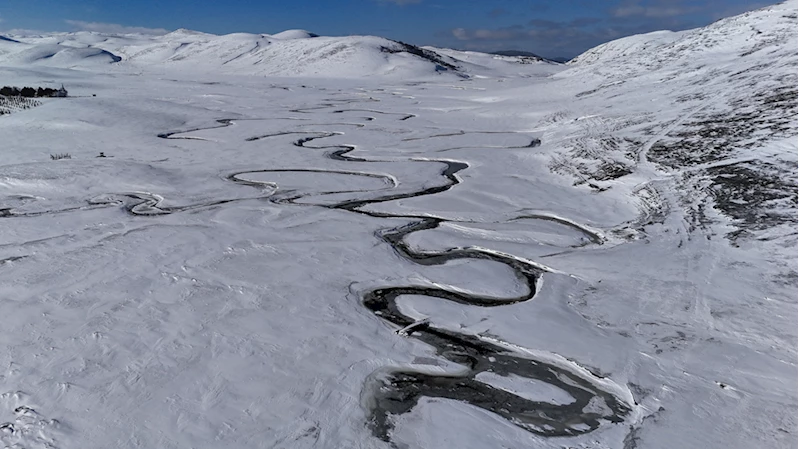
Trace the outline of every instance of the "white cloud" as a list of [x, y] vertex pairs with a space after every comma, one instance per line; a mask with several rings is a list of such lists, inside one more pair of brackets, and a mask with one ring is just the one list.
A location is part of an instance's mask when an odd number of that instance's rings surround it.
[[93, 22], [89, 22], [74, 20], [65, 20], [65, 22], [80, 31], [91, 31], [103, 33], [124, 34], [129, 34], [136, 33], [140, 34], [159, 35], [165, 34], [169, 32], [168, 30], [160, 28], [152, 28], [131, 26], [109, 23]]
[[456, 28], [452, 30], [452, 33], [454, 37], [460, 40], [468, 40], [470, 39], [469, 34], [467, 30], [463, 28]]

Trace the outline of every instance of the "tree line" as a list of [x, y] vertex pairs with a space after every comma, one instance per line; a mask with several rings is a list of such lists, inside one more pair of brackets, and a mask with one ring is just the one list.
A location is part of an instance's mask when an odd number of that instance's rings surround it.
[[0, 95], [8, 97], [25, 97], [29, 98], [38, 97], [54, 97], [60, 91], [57, 89], [39, 87], [35, 89], [31, 87], [24, 87], [20, 88], [12, 86], [5, 86], [0, 89]]

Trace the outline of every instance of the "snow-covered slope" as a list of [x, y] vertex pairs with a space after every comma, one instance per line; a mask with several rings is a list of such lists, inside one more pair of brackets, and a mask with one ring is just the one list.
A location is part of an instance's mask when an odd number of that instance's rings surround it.
[[65, 67], [93, 64], [98, 57], [105, 62], [122, 62], [118, 65], [144, 70], [156, 68], [160, 70], [191, 70], [198, 72], [269, 76], [361, 77], [376, 76], [413, 77], [434, 75], [445, 72], [458, 72], [458, 62], [454, 59], [412, 46], [374, 36], [321, 37], [303, 30], [289, 30], [274, 35], [237, 33], [220, 36], [181, 29], [162, 36], [130, 35], [106, 35], [98, 33], [80, 32], [18, 38], [26, 43], [4, 42], [0, 52], [0, 65], [20, 65], [52, 62], [52, 66]]
[[678, 62], [690, 64], [691, 58], [723, 58], [727, 60], [733, 56], [743, 57], [762, 51], [767, 52], [777, 50], [782, 55], [791, 51], [795, 46], [795, 42], [791, 43], [791, 38], [795, 33], [796, 19], [795, 14], [796, 6], [795, 2], [788, 1], [782, 3], [728, 18], [722, 19], [706, 27], [681, 32], [661, 31], [627, 37], [606, 43], [589, 50], [568, 63], [580, 66], [602, 66], [605, 72], [624, 67], [616, 76], [626, 76], [633, 70], [643, 71], [659, 69], [664, 66]]
[[424, 47], [438, 54], [447, 56], [456, 60], [464, 72], [477, 76], [496, 77], [537, 77], [546, 76], [560, 71], [559, 63], [535, 56], [510, 56], [470, 51], [465, 51], [431, 47]]
[[3, 37], [0, 41], [0, 65], [25, 66], [31, 66], [42, 65], [54, 67], [73, 68], [86, 68], [118, 62], [121, 58], [103, 49], [86, 46], [65, 45], [54, 42], [43, 42], [31, 44]]
[[[217, 36], [183, 30], [157, 37], [79, 33], [0, 39], [0, 78], [10, 86], [68, 87], [71, 98], [4, 99], [0, 135], [0, 447], [49, 448], [407, 448], [795, 449], [797, 437], [796, 2], [772, 6], [695, 30], [630, 37], [595, 48], [568, 65], [517, 61], [476, 53], [416, 48], [374, 37], [323, 38], [299, 30], [271, 35], [236, 34]], [[103, 50], [124, 59], [68, 69], [46, 65], [56, 57], [23, 59], [45, 48]], [[457, 64], [469, 79], [436, 74], [441, 62]], [[238, 76], [269, 73], [307, 77]]]
[[[795, 135], [797, 107], [797, 6], [794, 1], [779, 4], [718, 21], [706, 27], [677, 33], [661, 32], [629, 37], [604, 44], [581, 55], [570, 62], [572, 69], [557, 76], [565, 80], [591, 80], [596, 86], [580, 91], [577, 96], [604, 99], [610, 107], [622, 93], [627, 100], [633, 95], [648, 96], [662, 108], [668, 105], [684, 112], [670, 123], [656, 126], [644, 121], [652, 137], [638, 158], [658, 164], [662, 170], [672, 170], [681, 177], [683, 199], [690, 212], [686, 219], [691, 227], [702, 227], [707, 218], [705, 208], [710, 207], [727, 215], [732, 221], [731, 237], [747, 235], [785, 223], [793, 227], [796, 213], [796, 167], [792, 159], [785, 160], [774, 154], [774, 144]], [[757, 184], [772, 187], [757, 194], [748, 191]], [[588, 162], [585, 158], [578, 157], [573, 163]]]
[[118, 70], [191, 70], [197, 73], [223, 73], [240, 75], [357, 78], [375, 76], [401, 78], [416, 78], [442, 74], [462, 77], [472, 74], [484, 75], [508, 69], [530, 74], [530, 68], [512, 66], [547, 63], [539, 58], [501, 56], [432, 48], [423, 48], [374, 36], [323, 37], [304, 30], [289, 30], [272, 35], [262, 34], [236, 33], [221, 36], [182, 29], [160, 36], [130, 34], [122, 35], [91, 32], [59, 33], [37, 36], [17, 36], [12, 40], [0, 42], [0, 65], [25, 65], [34, 63], [59, 67], [77, 67], [104, 62], [118, 62]]
[[[549, 89], [561, 89], [566, 97], [533, 125], [551, 145], [548, 166], [601, 196], [624, 191], [639, 204], [639, 217], [618, 228], [624, 233], [631, 232], [651, 246], [640, 254], [651, 268], [634, 268], [626, 262], [615, 280], [629, 279], [614, 295], [594, 297], [578, 307], [604, 326], [622, 331], [629, 322], [637, 322], [634, 335], [656, 348], [657, 365], [670, 364], [681, 372], [662, 385], [674, 399], [656, 419], [660, 425], [645, 426], [635, 435], [640, 447], [795, 447], [796, 431], [797, 148], [797, 2], [789, 1], [719, 21], [706, 27], [677, 33], [661, 32], [625, 38], [594, 48], [567, 64], [569, 69], [555, 75]], [[529, 106], [532, 98], [544, 101], [552, 97], [537, 86], [513, 89], [502, 105], [512, 111]], [[742, 373], [739, 387], [720, 380], [727, 373]], [[775, 382], [781, 385], [773, 390], [759, 382]], [[661, 333], [668, 329], [677, 333], [669, 337]], [[715, 378], [705, 389], [700, 382]], [[669, 263], [659, 258], [668, 252]], [[622, 302], [630, 308], [615, 309]], [[647, 388], [660, 388], [654, 381]]]
[[605, 43], [591, 49], [571, 60], [568, 64], [611, 64], [624, 65], [628, 64], [630, 59], [639, 59], [643, 61], [649, 61], [658, 60], [658, 50], [680, 38], [685, 32], [675, 32], [663, 30], [644, 34], [629, 36]]
[[295, 30], [287, 30], [271, 35], [272, 38], [277, 39], [281, 39], [285, 40], [290, 39], [304, 39], [318, 37], [320, 36], [311, 32], [304, 30], [293, 29]]
[[55, 67], [75, 68], [80, 67], [89, 67], [97, 65], [114, 63], [120, 61], [120, 58], [107, 51], [96, 48], [78, 48], [67, 46], [53, 44], [49, 45], [38, 45], [30, 46], [12, 55], [8, 55], [4, 62], [10, 65], [45, 65]]

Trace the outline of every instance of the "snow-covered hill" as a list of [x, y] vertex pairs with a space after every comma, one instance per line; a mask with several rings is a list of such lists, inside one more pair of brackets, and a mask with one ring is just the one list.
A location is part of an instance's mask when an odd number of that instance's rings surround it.
[[622, 38], [598, 46], [573, 59], [568, 64], [595, 67], [607, 74], [616, 69], [623, 69], [616, 76], [628, 76], [631, 70], [646, 71], [657, 70], [667, 65], [679, 62], [691, 65], [691, 58], [722, 58], [726, 60], [733, 56], [745, 57], [761, 51], [767, 53], [774, 50], [778, 51], [777, 56], [784, 56], [796, 47], [794, 36], [796, 28], [796, 6], [794, 2], [787, 1], [729, 18], [722, 19], [706, 27], [679, 32], [661, 31]]
[[270, 76], [355, 77], [383, 76], [394, 77], [417, 77], [449, 72], [457, 74], [459, 70], [458, 61], [420, 48], [374, 36], [321, 37], [303, 30], [289, 30], [273, 35], [238, 33], [220, 36], [180, 29], [162, 36], [134, 35], [112, 35], [90, 32], [62, 33], [40, 36], [28, 36], [0, 42], [0, 65], [47, 65], [57, 67], [84, 67], [110, 63], [137, 69], [191, 70], [196, 72]]
[[[577, 94], [580, 98], [594, 98], [611, 105], [634, 98], [657, 103], [658, 109], [669, 106], [682, 111], [681, 115], [655, 126], [648, 120], [641, 124], [648, 127], [649, 143], [638, 156], [643, 161], [650, 161], [680, 177], [683, 206], [690, 210], [686, 219], [690, 228], [705, 227], [709, 208], [728, 216], [733, 227], [728, 235], [732, 238], [767, 230], [770, 234], [780, 223], [794, 228], [796, 213], [796, 165], [793, 159], [784, 160], [772, 146], [795, 136], [797, 108], [797, 6], [794, 1], [779, 4], [718, 21], [704, 28], [680, 32], [659, 32], [625, 38], [607, 43], [588, 51], [570, 62], [571, 69], [558, 75], [559, 78], [593, 84]], [[578, 156], [569, 162], [574, 165], [591, 164], [585, 157]], [[602, 159], [602, 150], [590, 152], [590, 158]], [[619, 129], [607, 130], [618, 136]]]
[[470, 73], [484, 73], [518, 64], [545, 63], [540, 58], [508, 57], [419, 47], [375, 36], [322, 37], [304, 30], [288, 30], [273, 35], [261, 34], [235, 33], [221, 36], [182, 29], [160, 36], [129, 34], [122, 35], [91, 32], [59, 33], [36, 36], [16, 36], [0, 41], [0, 65], [42, 65], [77, 68], [117, 62], [120, 70], [190, 70], [196, 73], [220, 73], [242, 75], [277, 76], [298, 76], [336, 78], [362, 78], [374, 76], [394, 78], [415, 78], [439, 75], [463, 77]]

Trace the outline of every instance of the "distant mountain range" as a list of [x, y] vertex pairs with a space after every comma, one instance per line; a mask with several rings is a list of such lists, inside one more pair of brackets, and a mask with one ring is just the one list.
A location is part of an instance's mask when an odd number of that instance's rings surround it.
[[[523, 71], [535, 66], [566, 62], [577, 65], [638, 59], [644, 66], [668, 56], [674, 58], [718, 43], [724, 36], [714, 35], [706, 39], [701, 37], [718, 26], [714, 24], [708, 27], [676, 33], [667, 31], [627, 37], [600, 45], [571, 60], [564, 58], [545, 58], [530, 52], [514, 50], [497, 51], [490, 54], [430, 47], [420, 47], [375, 36], [324, 37], [304, 30], [288, 30], [273, 35], [240, 33], [217, 35], [182, 29], [161, 36], [88, 32], [54, 33], [40, 35], [0, 36], [0, 66], [47, 66], [84, 69], [111, 66], [127, 71], [166, 70], [189, 70], [193, 72], [224, 73], [242, 75], [352, 78], [378, 76], [394, 77], [447, 76], [462, 77], [497, 74], [507, 70]], [[731, 34], [744, 32], [728, 27]]]
[[157, 67], [159, 70], [188, 69], [194, 72], [217, 72], [243, 75], [333, 77], [353, 78], [371, 76], [405, 77], [432, 76], [449, 76], [466, 77], [470, 74], [489, 72], [498, 65], [538, 62], [547, 63], [545, 59], [526, 55], [508, 56], [469, 53], [420, 47], [375, 36], [322, 37], [304, 30], [288, 30], [274, 35], [235, 33], [222, 36], [181, 29], [160, 36], [87, 32], [55, 33], [45, 35], [4, 37], [0, 41], [0, 65], [15, 66], [52, 66], [66, 68], [99, 68], [113, 64], [121, 69], [145, 70]]
[[516, 50], [503, 50], [499, 51], [489, 52], [492, 54], [503, 56], [519, 57], [538, 58], [538, 59], [551, 61], [553, 62], [564, 63], [570, 60], [570, 58], [560, 57], [543, 57], [531, 52]]

